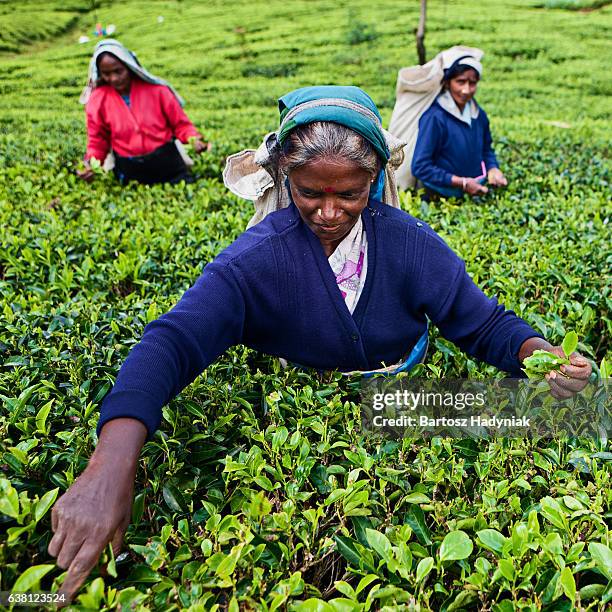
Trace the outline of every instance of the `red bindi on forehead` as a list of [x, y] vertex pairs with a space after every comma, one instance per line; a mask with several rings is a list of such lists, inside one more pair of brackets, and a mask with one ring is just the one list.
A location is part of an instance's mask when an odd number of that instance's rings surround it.
[[334, 193], [335, 191], [333, 187], [323, 187], [323, 191], [326, 193]]

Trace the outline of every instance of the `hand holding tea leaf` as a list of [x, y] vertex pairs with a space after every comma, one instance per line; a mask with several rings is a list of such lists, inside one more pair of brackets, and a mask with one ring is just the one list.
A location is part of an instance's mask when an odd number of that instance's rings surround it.
[[547, 350], [537, 349], [532, 354], [532, 355], [524, 360], [524, 370], [530, 380], [540, 380], [544, 378], [546, 374], [555, 370], [560, 371], [561, 366], [570, 363], [569, 359]]
[[[576, 332], [572, 331], [565, 336], [561, 346], [553, 346], [544, 340], [533, 338], [525, 342], [521, 348], [520, 353], [530, 355], [522, 357], [524, 371], [531, 380], [545, 380], [549, 383], [552, 395], [558, 399], [567, 399], [583, 389], [586, 385], [592, 370], [590, 363], [575, 350], [578, 344], [578, 338]], [[528, 347], [524, 346], [530, 343]]]
[[195, 153], [200, 154], [204, 152], [210, 152], [212, 148], [212, 143], [204, 141], [202, 138], [195, 138], [190, 140], [193, 147]]
[[82, 168], [77, 169], [76, 174], [83, 180], [87, 182], [92, 182], [96, 175], [102, 172], [102, 168], [100, 163], [96, 158], [92, 158], [89, 160], [84, 160]]

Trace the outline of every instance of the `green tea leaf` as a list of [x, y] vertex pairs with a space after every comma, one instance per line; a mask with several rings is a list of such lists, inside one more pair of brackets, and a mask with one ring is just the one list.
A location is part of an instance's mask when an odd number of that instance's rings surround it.
[[565, 531], [567, 528], [567, 520], [566, 513], [558, 502], [554, 499], [548, 496], [541, 500], [541, 514], [556, 527]]
[[365, 561], [357, 549], [358, 543], [350, 538], [342, 535], [334, 535], [333, 539], [336, 544], [338, 552], [355, 568], [359, 568], [363, 565], [369, 572], [374, 573], [376, 572], [375, 568]]
[[50, 401], [43, 405], [38, 412], [35, 419], [37, 431], [45, 435], [48, 434], [49, 428], [47, 424], [47, 419], [53, 405], [54, 400], [50, 400]]
[[421, 584], [430, 572], [434, 565], [434, 559], [431, 557], [426, 557], [419, 562], [417, 566], [416, 573], [416, 580], [417, 584]]
[[277, 431], [273, 434], [272, 441], [272, 449], [276, 452], [283, 446], [287, 439], [289, 434], [286, 427], [279, 427]]
[[607, 379], [612, 378], [612, 373], [611, 369], [606, 360], [605, 357], [603, 357], [599, 367], [600, 377], [603, 381]]
[[8, 480], [3, 479], [0, 483], [2, 486], [0, 489], [0, 513], [4, 514], [13, 518], [17, 518], [19, 515], [19, 499], [17, 491], [11, 486]]
[[592, 599], [599, 598], [601, 597], [606, 587], [604, 584], [593, 583], [595, 584], [590, 584], [583, 587], [578, 591], [581, 601], [588, 601]]
[[36, 522], [40, 521], [56, 500], [59, 491], [58, 487], [44, 494], [40, 500], [36, 504], [34, 510], [34, 517]]
[[604, 544], [596, 542], [591, 542], [588, 546], [588, 550], [591, 555], [591, 557], [595, 562], [597, 567], [608, 580], [612, 580], [612, 550]]
[[575, 331], [570, 331], [572, 332], [567, 333], [562, 343], [562, 348], [566, 356], [569, 358], [576, 349], [578, 344], [578, 337]]
[[164, 499], [170, 509], [176, 512], [183, 512], [187, 511], [187, 505], [183, 496], [181, 492], [173, 485], [167, 483], [162, 490]]
[[424, 504], [431, 503], [430, 498], [423, 494], [424, 493], [417, 492], [411, 493], [405, 496], [402, 501], [406, 503], [417, 504], [426, 503]]
[[576, 592], [576, 585], [574, 577], [572, 571], [567, 565], [561, 572], [559, 579], [561, 586], [562, 584], [563, 591], [570, 601], [574, 603]]
[[410, 526], [421, 543], [427, 546], [431, 545], [432, 541], [430, 537], [430, 531], [426, 525], [423, 510], [417, 505], [411, 505], [405, 516], [405, 522]]
[[448, 533], [445, 537], [439, 550], [439, 557], [441, 561], [461, 560], [469, 557], [473, 549], [473, 543], [467, 534], [460, 530], [459, 530]]
[[495, 529], [485, 529], [477, 532], [478, 541], [483, 547], [496, 553], [501, 554], [504, 546], [508, 539]]
[[383, 534], [375, 530], [367, 528], [366, 530], [366, 535], [369, 545], [378, 553], [380, 557], [386, 560], [390, 559], [392, 555], [392, 547], [387, 537]]
[[256, 483], [265, 490], [267, 491], [271, 491], [275, 488], [271, 481], [267, 476], [263, 475], [259, 475], [254, 478], [254, 482]]
[[513, 564], [510, 559], [499, 559], [499, 568], [503, 576], [509, 581], [513, 581], [515, 576], [515, 569]]
[[144, 507], [146, 492], [142, 491], [135, 496], [132, 508], [131, 522], [135, 525], [139, 524], [142, 518], [144, 511]]
[[218, 576], [224, 577], [228, 577], [232, 575], [235, 569], [238, 560], [240, 556], [240, 550], [238, 547], [234, 547], [230, 553], [230, 554], [224, 556], [223, 560], [217, 565], [215, 572]]
[[39, 585], [41, 579], [48, 573], [55, 568], [55, 565], [49, 564], [45, 564], [43, 565], [39, 565], [31, 566], [23, 572], [15, 582], [12, 588], [12, 592], [25, 592], [35, 590]]

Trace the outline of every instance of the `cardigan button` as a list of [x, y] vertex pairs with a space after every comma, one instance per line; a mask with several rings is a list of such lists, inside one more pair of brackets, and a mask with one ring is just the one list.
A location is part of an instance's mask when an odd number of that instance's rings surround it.
[[353, 334], [351, 337], [353, 341], [353, 342], [357, 342], [359, 340], [359, 336], [357, 334]]
[[418, 222], [416, 223], [417, 227], [421, 227], [424, 225], [422, 224], [424, 223]]

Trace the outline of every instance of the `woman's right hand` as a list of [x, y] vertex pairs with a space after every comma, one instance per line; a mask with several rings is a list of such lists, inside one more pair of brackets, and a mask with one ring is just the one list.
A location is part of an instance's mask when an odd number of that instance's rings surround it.
[[103, 427], [98, 445], [86, 469], [54, 506], [51, 515], [54, 535], [48, 547], [49, 554], [57, 558], [57, 565], [68, 572], [61, 588], [68, 600], [72, 599], [96, 564], [107, 544], [111, 542], [116, 555], [120, 551], [124, 535], [130, 520], [135, 476], [140, 451], [146, 436], [146, 430], [143, 424], [135, 419], [119, 418], [109, 422]]

